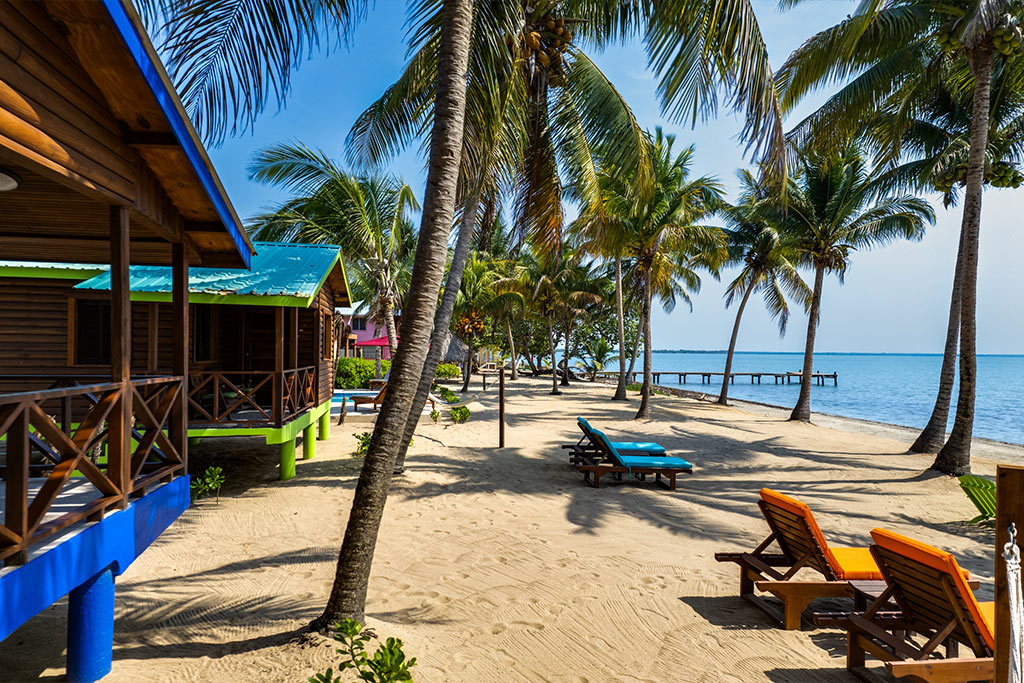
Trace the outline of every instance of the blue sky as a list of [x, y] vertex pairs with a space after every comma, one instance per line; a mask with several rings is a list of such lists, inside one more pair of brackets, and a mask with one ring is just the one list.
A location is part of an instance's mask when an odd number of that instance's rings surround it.
[[[254, 151], [280, 141], [299, 140], [343, 159], [345, 136], [357, 116], [398, 76], [404, 64], [404, 2], [380, 0], [359, 28], [351, 46], [328, 55], [315, 55], [298, 71], [286, 108], [259, 119], [253, 132], [230, 140], [209, 152], [243, 221], [284, 197], [278, 190], [248, 182], [245, 168]], [[882, 352], [940, 352], [944, 340], [950, 284], [960, 220], [959, 207], [947, 212], [937, 204], [938, 221], [921, 243], [898, 243], [875, 251], [855, 253], [843, 287], [833, 279], [826, 282], [817, 346], [819, 351]], [[1024, 207], [1019, 190], [995, 190], [985, 194], [979, 278], [979, 351], [983, 353], [1024, 353], [1024, 324], [1020, 309], [1005, 297], [1019, 290], [1017, 256], [1024, 248], [1024, 238], [1013, 221]], [[615, 46], [595, 55], [599, 65], [622, 92], [644, 127], [660, 126], [677, 135], [679, 143], [696, 145], [695, 172], [716, 175], [733, 191], [735, 169], [745, 164], [736, 136], [742, 123], [727, 113], [706, 124], [675, 123], [662, 119], [655, 92], [656, 84], [639, 45]], [[724, 309], [722, 293], [731, 273], [725, 272], [720, 283], [707, 276], [692, 313], [682, 305], [669, 315], [657, 309], [652, 322], [655, 348], [719, 349], [727, 347], [734, 311]], [[835, 23], [854, 8], [852, 3], [822, 0], [780, 14], [774, 2], [755, 2], [774, 66], [778, 66], [794, 48], [816, 31]], [[775, 325], [755, 300], [746, 311], [739, 341], [740, 350], [802, 351], [807, 317], [794, 314], [786, 337], [780, 339]], [[421, 194], [424, 182], [423, 163], [416, 148], [396, 160], [390, 167]], [[795, 117], [810, 110], [821, 98], [811, 98]]]

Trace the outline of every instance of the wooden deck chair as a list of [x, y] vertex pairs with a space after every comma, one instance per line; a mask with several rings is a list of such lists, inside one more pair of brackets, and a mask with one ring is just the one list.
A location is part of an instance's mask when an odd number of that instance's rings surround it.
[[995, 518], [996, 514], [996, 485], [993, 481], [974, 475], [964, 475], [959, 477], [960, 486], [981, 514], [970, 520], [970, 523], [976, 523]]
[[599, 488], [600, 479], [605, 475], [612, 474], [620, 480], [624, 473], [644, 481], [647, 475], [654, 475], [656, 481], [675, 491], [677, 475], [683, 473], [692, 474], [692, 464], [682, 458], [651, 454], [641, 455], [627, 455], [619, 451], [615, 445], [601, 431], [591, 427], [590, 429], [604, 457], [600, 460], [578, 464], [574, 467], [584, 475], [584, 479], [594, 487]]
[[[595, 464], [605, 461], [611, 462], [610, 458], [594, 433], [593, 428], [585, 418], [577, 417], [577, 424], [584, 434], [575, 444], [563, 444], [561, 448], [570, 450], [569, 464], [573, 466], [580, 464]], [[667, 453], [665, 448], [659, 444], [652, 442], [620, 442], [612, 441], [610, 442], [622, 455], [633, 456], [640, 456], [644, 455], [663, 456]]]
[[[968, 583], [966, 572], [960, 568], [954, 556], [931, 546], [883, 529], [874, 529], [871, 534], [875, 542], [871, 551], [887, 582], [887, 588], [865, 612], [815, 614], [815, 622], [823, 626], [838, 626], [848, 631], [847, 670], [863, 680], [870, 680], [864, 665], [868, 653], [883, 661], [892, 676], [918, 682], [991, 681], [994, 675], [994, 603], [978, 603]], [[974, 658], [958, 658], [958, 645], [965, 645], [973, 651]], [[936, 651], [941, 644], [945, 646], [946, 658], [937, 658]], [[919, 638], [913, 641], [907, 638], [911, 634], [919, 634]]]
[[[353, 395], [351, 398], [354, 407], [358, 412], [358, 406], [363, 405], [372, 404], [375, 411], [382, 404], [387, 387], [386, 383], [375, 396], [369, 396]], [[435, 398], [428, 396], [425, 402], [429, 403], [432, 409], [436, 409]]]
[[[740, 595], [760, 609], [787, 630], [800, 629], [803, 612], [814, 598], [853, 597], [850, 581], [880, 581], [883, 577], [868, 548], [842, 548], [830, 546], [818, 526], [810, 509], [799, 500], [766, 488], [761, 490], [758, 505], [771, 531], [768, 537], [751, 552], [724, 552], [714, 554], [718, 562], [732, 562], [740, 565]], [[782, 615], [758, 597], [755, 590], [771, 593], [783, 602]], [[804, 568], [817, 571], [824, 580], [795, 580], [795, 575]], [[780, 549], [781, 553], [766, 553], [773, 543]]]

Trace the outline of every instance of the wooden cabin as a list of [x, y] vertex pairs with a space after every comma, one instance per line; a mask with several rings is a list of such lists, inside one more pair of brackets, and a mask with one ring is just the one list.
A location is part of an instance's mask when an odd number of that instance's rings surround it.
[[[334, 373], [333, 313], [336, 305], [348, 306], [349, 292], [339, 246], [256, 242], [250, 269], [191, 268], [189, 273], [188, 436], [192, 439], [256, 434], [281, 447], [281, 479], [293, 477], [296, 435], [303, 433], [304, 457], [311, 458], [315, 451], [314, 425], [319, 428], [319, 440], [327, 439]], [[105, 343], [111, 308], [110, 275], [105, 267], [93, 264], [0, 262], [0, 299], [12, 305], [0, 313], [0, 325], [10, 333], [0, 339], [0, 355], [16, 357], [26, 338], [40, 337], [31, 357], [12, 361], [18, 368], [44, 370], [48, 376], [59, 376], [81, 384], [109, 374], [110, 362]], [[171, 268], [156, 266], [132, 266], [129, 271], [133, 365], [156, 377], [169, 373], [172, 361], [171, 334], [173, 325]]]
[[[23, 303], [44, 295], [37, 289], [0, 295], [0, 376], [0, 463], [2, 467], [0, 547], [0, 641], [53, 602], [68, 594], [67, 681], [95, 681], [110, 671], [115, 578], [189, 505], [187, 462], [189, 267], [247, 268], [253, 249], [140, 21], [127, 0], [0, 0], [0, 259], [95, 264], [111, 281], [105, 313], [83, 308], [82, 316], [98, 315], [92, 334], [71, 350], [67, 342], [68, 309], [37, 309]], [[165, 364], [154, 374], [134, 353], [128, 272], [132, 264], [167, 268], [172, 282], [164, 338]], [[66, 365], [48, 365], [45, 359], [58, 350], [102, 361], [78, 373]]]

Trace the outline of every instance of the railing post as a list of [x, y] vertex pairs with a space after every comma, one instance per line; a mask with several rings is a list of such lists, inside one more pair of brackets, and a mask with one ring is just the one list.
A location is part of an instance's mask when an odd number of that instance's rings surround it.
[[131, 489], [131, 443], [132, 391], [130, 382], [131, 324], [129, 270], [129, 215], [127, 207], [113, 206], [109, 212], [110, 244], [111, 311], [111, 371], [112, 381], [120, 385], [120, 396], [114, 409], [108, 418], [109, 431], [108, 448], [108, 476], [121, 492], [120, 509], [127, 506]]
[[[188, 300], [189, 258], [185, 243], [172, 244], [172, 318], [173, 322], [172, 343], [172, 374], [182, 377], [182, 382], [180, 399], [173, 405], [169, 427], [171, 441], [182, 458], [184, 472], [188, 472], [187, 463], [188, 437], [187, 439], [189, 380], [188, 353], [189, 349], [189, 304]], [[155, 304], [151, 312], [155, 315]]]
[[19, 406], [17, 415], [7, 432], [5, 485], [6, 492], [4, 525], [22, 538], [21, 550], [5, 559], [7, 566], [24, 564], [27, 560], [28, 530], [28, 491], [29, 469], [29, 425], [28, 412], [24, 406]]
[[283, 421], [284, 368], [284, 308], [279, 306], [275, 308], [275, 361], [273, 403], [273, 415], [275, 427], [282, 427]]

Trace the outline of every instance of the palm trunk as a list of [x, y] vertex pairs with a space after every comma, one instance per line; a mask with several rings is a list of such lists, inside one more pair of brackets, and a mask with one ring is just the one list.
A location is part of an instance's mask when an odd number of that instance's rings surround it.
[[435, 378], [437, 366], [445, 356], [451, 336], [450, 326], [465, 266], [470, 253], [480, 208], [480, 195], [477, 191], [466, 206], [460, 226], [440, 305], [435, 315], [433, 329], [425, 363], [405, 429], [405, 434], [396, 461], [394, 473], [399, 474], [404, 471], [404, 464], [407, 452]]
[[461, 393], [467, 392], [469, 388], [471, 378], [473, 363], [473, 352], [472, 335], [470, 335], [467, 340], [467, 349], [464, 368], [464, 381], [461, 389]]
[[823, 265], [816, 265], [814, 286], [809, 315], [799, 397], [789, 419], [795, 421], [810, 422], [810, 402], [812, 383], [814, 346], [819, 317], [823, 283], [825, 271]]
[[524, 353], [524, 357], [526, 360], [530, 368], [531, 374], [533, 377], [537, 377], [539, 375], [539, 371], [534, 361], [532, 354], [528, 353]]
[[751, 278], [751, 283], [745, 292], [737, 310], [736, 316], [729, 345], [723, 377], [723, 383], [719, 398], [717, 402], [722, 405], [728, 405], [728, 391], [730, 375], [732, 370], [732, 363], [739, 332], [742, 314], [759, 278], [759, 275], [755, 274]]
[[641, 304], [641, 313], [633, 343], [632, 348], [629, 365], [627, 371], [627, 381], [631, 380], [633, 376], [633, 373], [640, 345], [641, 336], [643, 331], [643, 324], [644, 320], [643, 315], [643, 307]]
[[547, 321], [548, 327], [548, 333], [549, 347], [551, 356], [552, 376], [552, 395], [560, 395], [561, 393], [558, 387], [558, 382], [556, 362], [554, 334], [553, 325], [550, 316]]
[[641, 404], [634, 419], [647, 419], [650, 415], [650, 398], [652, 391], [652, 364], [651, 341], [651, 330], [650, 323], [652, 303], [652, 292], [649, 280], [649, 272], [644, 285], [642, 323], [644, 339], [644, 359], [643, 370], [644, 378], [641, 390]]
[[509, 320], [506, 320], [506, 326], [510, 351], [511, 365], [510, 380], [514, 381], [518, 379], [517, 360], [516, 349], [512, 332], [511, 324]]
[[622, 260], [620, 255], [615, 257], [615, 294], [618, 323], [617, 328], [618, 340], [619, 369], [617, 386], [612, 400], [626, 400], [627, 396], [626, 389], [625, 360], [626, 360], [623, 298], [622, 293]]
[[386, 333], [388, 341], [389, 357], [393, 361], [396, 355], [398, 343], [394, 312], [394, 301], [389, 297], [385, 297], [383, 301], [383, 311]]
[[952, 391], [955, 382], [960, 318], [960, 303], [962, 287], [962, 273], [963, 249], [961, 241], [958, 251], [954, 275], [946, 337], [943, 358], [940, 370], [940, 379], [938, 392], [931, 416], [927, 424], [908, 451], [919, 453], [937, 453], [945, 442]]
[[939, 451], [932, 468], [944, 473], [957, 476], [971, 473], [970, 461], [975, 405], [976, 381], [976, 314], [980, 221], [982, 205], [984, 166], [989, 124], [991, 82], [993, 62], [992, 46], [984, 42], [969, 55], [972, 74], [975, 78], [970, 137], [970, 147], [962, 224], [963, 265], [960, 322], [959, 390], [957, 408], [952, 431], [946, 445]]
[[569, 377], [570, 340], [571, 325], [566, 324], [564, 330], [565, 334], [564, 349], [564, 354], [565, 370], [561, 380], [561, 386], [570, 386]]
[[407, 305], [403, 311], [403, 333], [390, 378], [391, 389], [385, 396], [356, 488], [331, 591], [323, 613], [312, 625], [323, 632], [345, 617], [364, 621], [366, 595], [375, 547], [393, 470], [427, 354], [439, 291], [447, 259], [448, 238], [453, 216], [461, 158], [466, 98], [466, 77], [473, 18], [473, 0], [449, 0], [443, 4], [435, 110], [422, 219]]

